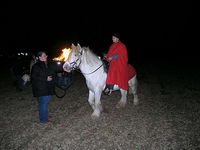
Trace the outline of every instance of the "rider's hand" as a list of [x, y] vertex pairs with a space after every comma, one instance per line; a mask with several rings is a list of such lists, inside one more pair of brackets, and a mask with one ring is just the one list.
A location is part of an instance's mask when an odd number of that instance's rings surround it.
[[108, 61], [111, 61], [112, 59], [112, 57], [107, 58]]

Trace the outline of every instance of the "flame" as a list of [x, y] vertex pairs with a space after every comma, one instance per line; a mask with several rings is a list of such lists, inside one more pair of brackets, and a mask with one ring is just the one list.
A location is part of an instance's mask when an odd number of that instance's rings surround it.
[[71, 51], [71, 48], [66, 48], [62, 49], [62, 54], [59, 56], [55, 58], [53, 58], [53, 60], [58, 61], [66, 61], [68, 58]]

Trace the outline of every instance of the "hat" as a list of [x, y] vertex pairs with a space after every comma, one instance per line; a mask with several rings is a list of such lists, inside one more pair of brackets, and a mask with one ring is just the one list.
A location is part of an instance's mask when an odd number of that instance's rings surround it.
[[112, 35], [118, 38], [120, 38], [120, 37], [119, 33], [113, 33]]

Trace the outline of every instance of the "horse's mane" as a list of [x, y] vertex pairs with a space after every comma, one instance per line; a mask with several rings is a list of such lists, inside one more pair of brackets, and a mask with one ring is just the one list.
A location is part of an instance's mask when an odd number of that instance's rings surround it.
[[82, 49], [85, 53], [84, 52], [85, 57], [84, 55], [85, 59], [85, 61], [88, 65], [93, 66], [102, 64], [102, 62], [94, 52], [88, 47], [82, 47]]

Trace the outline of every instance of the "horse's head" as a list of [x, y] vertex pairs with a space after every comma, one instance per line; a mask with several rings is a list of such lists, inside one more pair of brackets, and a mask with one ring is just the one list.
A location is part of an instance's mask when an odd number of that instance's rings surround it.
[[78, 68], [81, 62], [82, 50], [81, 45], [80, 47], [80, 43], [79, 45], [78, 43], [76, 47], [73, 43], [71, 46], [71, 50], [72, 49], [68, 58], [63, 65], [63, 67], [64, 71], [69, 72]]

